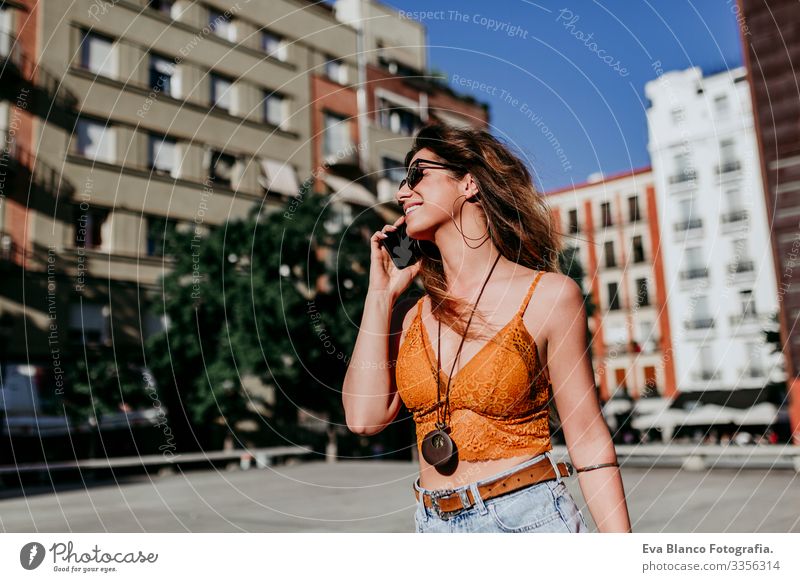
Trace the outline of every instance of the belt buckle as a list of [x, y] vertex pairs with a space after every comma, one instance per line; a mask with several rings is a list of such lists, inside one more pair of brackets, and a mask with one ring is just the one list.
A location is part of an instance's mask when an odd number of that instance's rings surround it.
[[446, 489], [444, 490], [438, 490], [429, 494], [433, 508], [440, 519], [446, 520], [464, 511], [467, 508], [461, 507], [463, 508], [451, 511], [443, 511], [439, 505], [438, 498], [452, 495], [456, 491], [453, 489]]
[[575, 473], [573, 465], [569, 462], [565, 461], [564, 463], [566, 466], [568, 470], [568, 476], [572, 476]]

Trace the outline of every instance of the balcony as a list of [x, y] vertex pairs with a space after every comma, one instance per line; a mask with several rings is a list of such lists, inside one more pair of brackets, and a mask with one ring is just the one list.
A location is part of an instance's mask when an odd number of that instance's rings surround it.
[[683, 232], [689, 230], [698, 229], [702, 228], [703, 223], [702, 218], [694, 218], [690, 219], [681, 221], [674, 224], [674, 228], [676, 232]]
[[680, 272], [680, 276], [681, 280], [685, 280], [702, 279], [708, 277], [708, 268], [704, 267], [693, 267]]
[[733, 274], [748, 273], [754, 271], [754, 261], [750, 260], [743, 261], [739, 261], [733, 262], [728, 264], [728, 273]]
[[684, 169], [679, 172], [668, 177], [669, 184], [683, 184], [688, 182], [692, 182], [696, 181], [697, 175], [695, 170]]
[[735, 210], [725, 213], [721, 214], [721, 223], [726, 224], [735, 223], [745, 221], [748, 219], [749, 213], [745, 208], [740, 210]]
[[719, 370], [701, 370], [697, 371], [693, 371], [691, 374], [691, 380], [695, 382], [702, 382], [717, 381], [721, 379], [721, 374]]
[[759, 314], [751, 310], [746, 312], [738, 313], [729, 316], [730, 325], [735, 328], [746, 325], [757, 324], [760, 322]]
[[737, 372], [739, 378], [748, 379], [766, 379], [766, 373], [764, 369], [759, 366], [745, 366], [738, 369]]
[[741, 167], [741, 162], [737, 160], [730, 160], [716, 166], [715, 170], [717, 175], [729, 174], [731, 173], [740, 171]]
[[714, 327], [715, 322], [713, 317], [706, 317], [704, 318], [700, 318], [689, 320], [685, 320], [684, 323], [685, 328], [689, 330], [710, 329]]
[[723, 234], [728, 233], [746, 230], [749, 224], [749, 212], [746, 210], [737, 210], [721, 214], [720, 229]]

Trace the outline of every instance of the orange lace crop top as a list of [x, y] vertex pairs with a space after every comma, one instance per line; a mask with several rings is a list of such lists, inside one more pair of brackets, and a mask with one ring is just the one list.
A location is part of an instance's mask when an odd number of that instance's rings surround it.
[[[519, 309], [513, 318], [458, 371], [451, 382], [449, 400], [451, 436], [457, 447], [459, 460], [474, 461], [504, 458], [527, 454], [537, 455], [551, 449], [549, 423], [548, 392], [551, 382], [547, 369], [541, 367], [535, 342], [524, 324], [523, 315], [535, 288], [544, 271], [538, 271]], [[417, 314], [410, 325], [398, 353], [395, 372], [398, 392], [416, 423], [417, 446], [421, 453], [421, 444], [426, 434], [435, 428], [437, 401], [437, 356], [422, 320], [422, 306], [423, 296], [417, 303]], [[443, 407], [447, 373], [441, 369], [440, 374]]]

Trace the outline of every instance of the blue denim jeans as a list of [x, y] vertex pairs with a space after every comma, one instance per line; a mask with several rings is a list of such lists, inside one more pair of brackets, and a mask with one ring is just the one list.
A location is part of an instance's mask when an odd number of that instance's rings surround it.
[[493, 532], [514, 533], [536, 532], [587, 533], [589, 529], [582, 513], [557, 470], [557, 478], [537, 483], [515, 491], [486, 500], [479, 496], [478, 485], [507, 475], [519, 469], [536, 463], [544, 458], [548, 458], [555, 468], [555, 464], [550, 451], [546, 452], [487, 478], [453, 489], [457, 491], [471, 489], [475, 504], [468, 509], [447, 519], [440, 518], [434, 509], [425, 507], [422, 494], [433, 492], [420, 486], [418, 477], [414, 482], [414, 487], [420, 494], [414, 518], [417, 533], [489, 533]]

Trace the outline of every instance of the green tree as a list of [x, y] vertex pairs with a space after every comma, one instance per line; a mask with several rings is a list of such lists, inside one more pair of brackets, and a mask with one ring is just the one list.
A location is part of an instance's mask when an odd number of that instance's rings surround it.
[[[369, 258], [369, 234], [384, 224], [370, 210], [363, 213], [339, 233], [325, 227], [336, 222], [330, 198], [305, 191], [287, 201], [283, 209], [268, 214], [255, 207], [246, 220], [231, 222], [201, 238], [191, 233], [176, 233], [169, 244], [176, 259], [173, 271], [163, 280], [163, 292], [154, 310], [169, 317], [168, 328], [148, 343], [148, 364], [180, 429], [173, 428], [183, 448], [217, 446], [221, 433], [231, 446], [239, 421], [253, 420], [265, 431], [288, 433], [296, 423], [298, 407], [321, 413], [334, 425], [344, 423], [340, 388], [355, 339], [366, 292]], [[241, 380], [249, 374], [276, 390], [274, 403], [244, 388]], [[324, 260], [325, 249], [332, 249], [334, 259]]]

